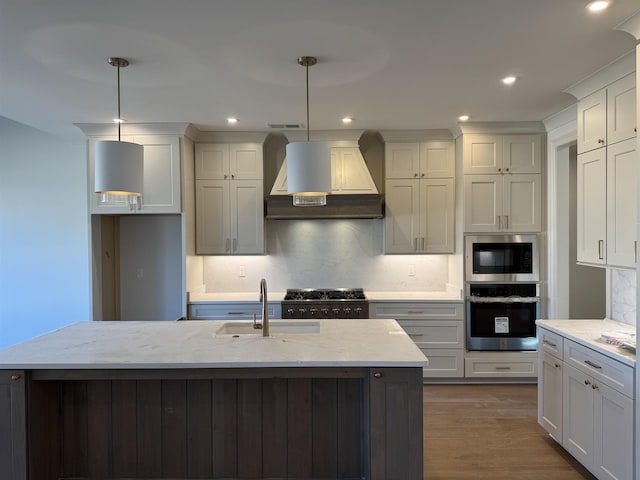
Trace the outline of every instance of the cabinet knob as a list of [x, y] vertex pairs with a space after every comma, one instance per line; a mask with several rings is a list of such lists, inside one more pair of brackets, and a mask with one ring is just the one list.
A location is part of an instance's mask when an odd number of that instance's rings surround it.
[[425, 174], [423, 173], [422, 172], [420, 176], [422, 177], [425, 177]]
[[589, 385], [592, 383], [587, 379], [585, 379], [584, 382], [585, 385]]
[[16, 381], [21, 379], [21, 375], [15, 374], [16, 375], [12, 375], [11, 378], [12, 381]]
[[235, 178], [235, 174], [232, 174], [231, 177], [233, 180]]
[[228, 177], [227, 173], [226, 175], [225, 173], [223, 176], [223, 179], [227, 179]]
[[498, 172], [501, 172], [503, 170], [500, 168], [498, 168]]
[[376, 372], [372, 375], [377, 379], [382, 378], [383, 374], [380, 372]]
[[508, 172], [509, 172], [509, 168], [506, 168], [505, 171]]
[[560, 368], [561, 365], [557, 363], [555, 364], [555, 368]]
[[417, 178], [418, 177], [418, 173], [414, 173], [414, 178]]
[[598, 139], [598, 143], [600, 144], [604, 144], [605, 142], [605, 140], [603, 139]]

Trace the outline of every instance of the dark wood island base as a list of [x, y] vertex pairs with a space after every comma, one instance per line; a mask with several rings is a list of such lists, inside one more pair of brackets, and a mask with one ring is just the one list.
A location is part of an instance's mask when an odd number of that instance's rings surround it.
[[300, 367], [296, 368], [156, 369], [0, 370], [0, 464], [7, 480], [109, 479], [253, 479], [257, 478], [415, 480], [423, 479], [422, 367]]

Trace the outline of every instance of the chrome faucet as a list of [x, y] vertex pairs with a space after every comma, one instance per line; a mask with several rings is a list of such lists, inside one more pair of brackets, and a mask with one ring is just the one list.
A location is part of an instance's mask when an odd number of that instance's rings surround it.
[[263, 337], [269, 337], [269, 323], [268, 310], [267, 287], [267, 282], [263, 277], [260, 281], [260, 300], [262, 308], [262, 320], [261, 324], [256, 324], [254, 315], [254, 328], [261, 328]]

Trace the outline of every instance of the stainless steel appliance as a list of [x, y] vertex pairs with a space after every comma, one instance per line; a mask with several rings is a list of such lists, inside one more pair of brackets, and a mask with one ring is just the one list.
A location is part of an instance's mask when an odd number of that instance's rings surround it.
[[517, 351], [537, 349], [537, 342], [535, 321], [540, 315], [539, 285], [534, 283], [517, 283], [503, 284], [486, 283], [482, 284], [467, 284], [466, 289], [467, 324], [466, 345], [468, 350], [513, 350]]
[[539, 282], [539, 262], [538, 239], [537, 235], [479, 235], [477, 236], [465, 236], [465, 282]]
[[310, 289], [287, 289], [282, 305], [282, 319], [308, 319], [312, 318], [329, 319], [358, 319], [369, 318], [369, 305], [362, 288]]
[[465, 280], [466, 302], [466, 346], [468, 350], [537, 350], [537, 343], [535, 321], [540, 315], [540, 285], [538, 236], [534, 234], [525, 235], [470, 235], [465, 237]]

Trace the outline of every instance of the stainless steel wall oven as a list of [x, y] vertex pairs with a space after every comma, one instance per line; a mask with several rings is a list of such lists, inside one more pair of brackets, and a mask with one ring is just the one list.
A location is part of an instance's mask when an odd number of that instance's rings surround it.
[[537, 342], [535, 320], [540, 317], [540, 296], [538, 239], [536, 235], [480, 235], [465, 237], [465, 282], [466, 304], [466, 346], [468, 350], [509, 350], [516, 351], [537, 349]]

